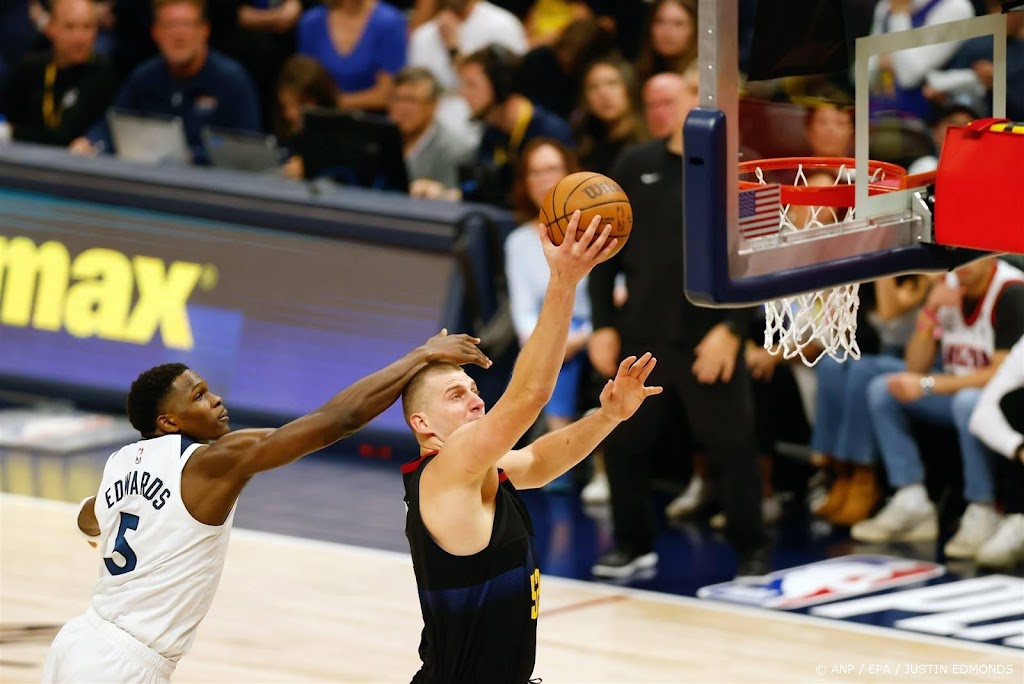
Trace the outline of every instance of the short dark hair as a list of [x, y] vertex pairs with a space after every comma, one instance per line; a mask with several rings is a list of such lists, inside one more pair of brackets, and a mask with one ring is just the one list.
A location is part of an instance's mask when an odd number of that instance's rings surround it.
[[180, 363], [167, 363], [152, 368], [140, 374], [131, 385], [126, 402], [126, 411], [132, 426], [145, 437], [153, 436], [157, 430], [156, 421], [160, 413], [160, 406], [169, 393], [174, 381], [190, 367]]
[[475, 51], [464, 57], [460, 63], [460, 67], [472, 64], [478, 65], [484, 72], [493, 89], [495, 102], [500, 103], [507, 101], [512, 94], [521, 92], [519, 80], [520, 76], [521, 58], [510, 49], [500, 44], [492, 43]]

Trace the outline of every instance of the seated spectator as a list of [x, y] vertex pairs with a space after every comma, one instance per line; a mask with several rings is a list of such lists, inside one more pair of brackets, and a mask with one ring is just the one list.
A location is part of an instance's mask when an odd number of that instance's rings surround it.
[[[205, 0], [154, 0], [153, 38], [161, 54], [140, 65], [123, 85], [113, 105], [116, 109], [137, 113], [181, 117], [194, 163], [209, 163], [200, 134], [206, 126], [257, 132], [261, 130], [258, 100], [250, 77], [237, 62], [208, 47], [209, 25], [205, 17]], [[71, 151], [85, 153], [114, 150], [106, 122], [102, 122], [90, 131], [87, 138], [79, 138], [72, 142]]]
[[[849, 526], [867, 518], [878, 502], [882, 492], [875, 476], [879, 453], [872, 426], [867, 394], [869, 383], [879, 375], [902, 370], [904, 349], [913, 331], [917, 312], [928, 292], [930, 280], [927, 276], [910, 275], [882, 278], [874, 282], [874, 303], [865, 322], [877, 331], [880, 343], [879, 353], [866, 353], [856, 362], [840, 363], [830, 358], [821, 359], [815, 367], [817, 382], [815, 421], [811, 434], [812, 461], [816, 463], [829, 462], [835, 479], [825, 498], [812, 507], [814, 515], [836, 525]], [[858, 334], [865, 329], [858, 325]]]
[[[974, 120], [982, 117], [981, 109], [976, 103], [968, 99], [958, 97], [938, 110], [931, 123], [931, 130], [936, 152], [940, 154], [946, 135], [946, 131], [949, 126], [965, 126]], [[908, 173], [912, 175], [935, 170], [938, 166], [938, 156], [928, 155], [915, 160], [908, 168]]]
[[[956, 428], [963, 465], [964, 497], [968, 503], [956, 535], [943, 547], [947, 558], [973, 559], [981, 546], [993, 535], [998, 524], [993, 477], [994, 454], [967, 429], [970, 418], [983, 388], [1007, 355], [1010, 348], [1024, 333], [1024, 273], [993, 256], [962, 266], [932, 289], [905, 352], [905, 371], [877, 377], [868, 385], [868, 401], [875, 437], [880, 448], [890, 484], [897, 489], [892, 498], [876, 516], [852, 526], [851, 537], [860, 542], [926, 541], [938, 538], [938, 515], [925, 490], [923, 460], [911, 432], [910, 419]], [[940, 360], [941, 373], [931, 370]]]
[[999, 456], [1006, 457], [997, 459], [997, 481], [1004, 487], [1001, 498], [1005, 514], [996, 531], [978, 550], [975, 560], [979, 566], [1008, 569], [1024, 561], [1024, 336], [1014, 346], [1005, 360], [983, 390], [970, 420], [969, 429], [974, 436], [981, 440]]
[[466, 56], [459, 65], [462, 93], [470, 107], [473, 117], [484, 122], [485, 127], [477, 152], [477, 162], [490, 168], [494, 186], [480, 200], [503, 204], [508, 204], [507, 197], [512, 185], [513, 170], [518, 162], [521, 151], [530, 140], [540, 137], [553, 138], [571, 148], [572, 144], [571, 132], [567, 123], [547, 110], [534, 105], [517, 91], [515, 83], [519, 60], [514, 53], [498, 45], [491, 45]]
[[632, 67], [620, 57], [608, 57], [592, 63], [584, 73], [579, 115], [574, 131], [577, 149], [582, 166], [587, 170], [607, 174], [613, 162], [624, 147], [642, 141], [646, 135], [636, 98], [636, 83]]
[[812, 156], [821, 157], [850, 157], [853, 150], [854, 130], [854, 113], [852, 108], [840, 106], [831, 102], [823, 101], [808, 108], [804, 122], [804, 132]]
[[561, 32], [551, 45], [542, 45], [533, 49], [524, 56], [521, 64], [522, 73], [530, 75], [520, 83], [524, 96], [569, 121], [578, 103], [584, 69], [595, 60], [607, 56], [615, 50], [613, 37], [594, 19], [581, 19], [571, 23]]
[[6, 103], [4, 112], [11, 126], [13, 140], [65, 147], [88, 130], [103, 114], [113, 99], [116, 89], [113, 69], [107, 61], [94, 55], [93, 50], [98, 28], [97, 12], [92, 0], [53, 0], [45, 32], [53, 47], [48, 53], [28, 55], [14, 70], [1, 99]]
[[650, 77], [662, 72], [682, 73], [685, 68], [697, 58], [697, 0], [657, 0], [649, 7], [648, 20], [636, 65], [638, 77], [641, 82], [646, 82]]
[[459, 77], [456, 66], [461, 58], [491, 44], [502, 45], [516, 55], [523, 55], [529, 47], [522, 22], [512, 13], [484, 0], [437, 0], [437, 15], [414, 30], [409, 39], [408, 61], [410, 65], [421, 66], [431, 71], [439, 81], [444, 91], [438, 111], [438, 119], [446, 123], [452, 131], [466, 135], [467, 140], [475, 144], [479, 141], [480, 127], [472, 125], [469, 107], [459, 93]]
[[[853, 151], [854, 133], [854, 114], [852, 108], [844, 107], [830, 101], [819, 101], [807, 108], [804, 120], [804, 133], [810, 154], [814, 157], [849, 157]], [[797, 228], [825, 225], [840, 222], [848, 216], [848, 208], [810, 205], [789, 205], [788, 210], [789, 222]], [[807, 186], [827, 187], [836, 185], [839, 169], [830, 169], [826, 171], [807, 171], [805, 177]], [[848, 168], [841, 172], [845, 177], [841, 183], [851, 182], [855, 168]], [[790, 175], [777, 180], [784, 182], [796, 182]]]
[[[576, 159], [561, 142], [546, 138], [534, 138], [524, 149], [517, 167], [513, 192], [516, 213], [523, 223], [506, 238], [504, 249], [506, 274], [513, 325], [520, 343], [524, 345], [537, 323], [549, 275], [538, 233], [541, 228], [538, 221], [539, 208], [546, 193], [563, 177], [579, 170]], [[563, 363], [554, 392], [544, 412], [549, 432], [566, 426], [578, 417], [577, 399], [581, 380], [588, 365], [585, 350], [592, 329], [586, 277], [577, 286], [573, 314]]]
[[291, 178], [300, 179], [304, 176], [302, 158], [292, 153], [303, 124], [303, 110], [310, 107], [325, 108], [336, 108], [340, 93], [333, 80], [321, 64], [313, 58], [295, 54], [284, 63], [277, 81], [277, 108], [275, 114], [275, 130], [280, 148], [284, 149], [287, 159], [283, 169], [284, 175]]
[[[928, 74], [924, 94], [935, 104], [941, 106], [957, 95], [973, 98], [983, 97], [991, 104], [994, 72], [993, 57], [993, 41], [991, 36], [971, 38], [962, 43], [950, 61], [940, 70], [933, 71]], [[1010, 12], [1006, 14], [1007, 32], [1006, 61], [1006, 116], [1016, 121], [1024, 120], [1024, 12]], [[990, 14], [998, 14], [1002, 12], [1001, 0], [987, 0], [987, 9]], [[983, 114], [988, 115], [991, 111], [991, 105]]]
[[396, 77], [389, 110], [389, 118], [396, 123], [403, 140], [403, 148], [412, 194], [418, 194], [415, 189], [416, 182], [422, 180], [436, 181], [448, 189], [458, 186], [457, 167], [473, 159], [475, 148], [459, 136], [452, 133], [445, 124], [436, 119], [438, 101], [441, 91], [440, 85], [431, 72], [423, 67], [405, 67]]
[[314, 7], [302, 15], [298, 28], [298, 53], [317, 58], [332, 76], [342, 93], [340, 107], [376, 111], [386, 110], [389, 101], [393, 77], [406, 64], [406, 22], [404, 16], [388, 3], [377, 0], [327, 0], [326, 6]]
[[[926, 45], [870, 58], [872, 88], [871, 101], [871, 112], [890, 110], [905, 112], [926, 120], [930, 119], [930, 106], [922, 91], [926, 75], [946, 63], [956, 51], [961, 42], [953, 41]], [[876, 7], [871, 33], [875, 35], [966, 19], [976, 15], [970, 0], [881, 0]]]

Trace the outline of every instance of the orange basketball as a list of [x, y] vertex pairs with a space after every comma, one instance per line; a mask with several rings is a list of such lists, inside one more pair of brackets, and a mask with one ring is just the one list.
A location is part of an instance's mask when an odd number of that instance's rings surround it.
[[633, 220], [632, 210], [628, 197], [615, 181], [599, 173], [585, 171], [568, 175], [559, 181], [546, 195], [540, 208], [540, 220], [547, 228], [552, 242], [557, 245], [563, 241], [568, 224], [574, 211], [578, 210], [582, 212], [578, 226], [579, 236], [587, 228], [595, 215], [601, 215], [601, 228], [610, 223], [612, 227], [609, 237], [618, 238], [616, 253], [624, 245], [631, 231]]

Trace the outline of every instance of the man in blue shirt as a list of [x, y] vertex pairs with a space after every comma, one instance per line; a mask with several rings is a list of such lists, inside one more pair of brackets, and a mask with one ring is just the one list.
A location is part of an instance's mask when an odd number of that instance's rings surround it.
[[[257, 132], [261, 128], [259, 103], [251, 78], [237, 62], [209, 48], [208, 43], [210, 28], [205, 16], [205, 0], [154, 0], [154, 19], [152, 35], [161, 55], [145, 62], [135, 69], [124, 84], [114, 104], [115, 109], [146, 115], [175, 116], [182, 119], [187, 141], [196, 164], [207, 164], [208, 158], [200, 136], [205, 126]], [[71, 146], [72, 151], [87, 153], [112, 150], [113, 146], [107, 124], [101, 120], [86, 137], [75, 140]]]

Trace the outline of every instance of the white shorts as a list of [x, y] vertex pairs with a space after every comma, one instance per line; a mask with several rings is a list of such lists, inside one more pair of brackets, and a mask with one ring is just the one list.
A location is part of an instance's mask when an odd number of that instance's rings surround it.
[[121, 683], [166, 684], [177, 665], [100, 616], [91, 607], [85, 614], [69, 621], [59, 632], [52, 643], [43, 666], [42, 683]]

